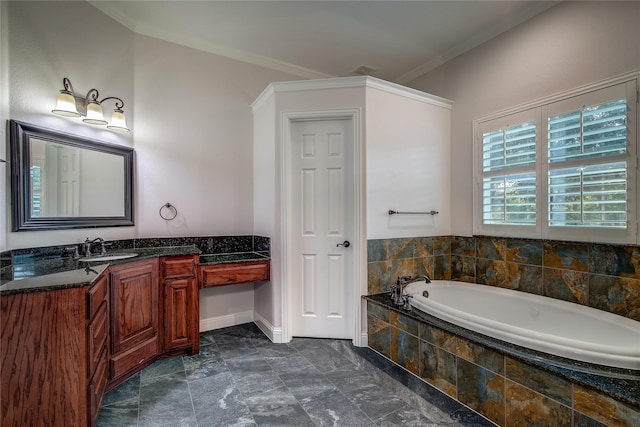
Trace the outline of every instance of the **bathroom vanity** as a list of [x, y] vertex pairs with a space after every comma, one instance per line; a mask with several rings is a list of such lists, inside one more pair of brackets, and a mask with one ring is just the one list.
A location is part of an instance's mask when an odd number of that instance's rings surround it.
[[51, 265], [52, 270], [63, 270], [65, 265], [71, 270], [5, 283], [0, 289], [1, 323], [0, 371], [3, 426], [26, 425], [68, 426], [94, 425], [105, 392], [160, 358], [199, 353], [198, 285], [196, 271], [199, 250], [195, 246], [141, 251], [138, 256], [108, 264], [100, 261], [85, 263], [75, 260], [65, 259], [42, 261]]

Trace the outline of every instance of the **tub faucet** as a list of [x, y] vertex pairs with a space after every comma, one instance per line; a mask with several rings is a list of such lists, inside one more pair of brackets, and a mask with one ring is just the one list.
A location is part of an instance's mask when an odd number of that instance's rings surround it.
[[402, 295], [403, 287], [404, 286], [409, 283], [412, 278], [411, 276], [399, 276], [396, 281], [396, 283], [391, 289], [391, 298], [393, 303], [398, 306], [403, 305]]

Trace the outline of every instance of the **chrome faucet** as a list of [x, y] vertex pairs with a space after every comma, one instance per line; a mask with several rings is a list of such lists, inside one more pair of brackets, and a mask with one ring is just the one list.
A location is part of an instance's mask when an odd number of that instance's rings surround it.
[[404, 290], [407, 285], [418, 281], [423, 280], [427, 283], [430, 283], [431, 281], [429, 277], [425, 275], [424, 275], [414, 277], [410, 276], [402, 276], [398, 277], [396, 283], [392, 288], [391, 294], [391, 298], [394, 304], [398, 306], [403, 306], [403, 309], [410, 311], [411, 307], [409, 300], [413, 296], [405, 294]]
[[96, 244], [94, 243], [99, 243], [101, 248], [101, 255], [106, 255], [106, 247], [104, 239], [100, 237], [94, 238], [96, 239], [91, 240], [87, 237], [83, 244], [83, 254], [86, 258], [87, 257], [92, 255], [91, 251], [92, 245]]

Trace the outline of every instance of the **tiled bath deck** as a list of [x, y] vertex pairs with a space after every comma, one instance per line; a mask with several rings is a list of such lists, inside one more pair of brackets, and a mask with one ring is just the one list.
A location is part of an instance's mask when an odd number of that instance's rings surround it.
[[[99, 416], [98, 426], [309, 426], [474, 426], [490, 426], [494, 424], [439, 391], [422, 382], [369, 349], [353, 347], [349, 341], [339, 340], [294, 338], [289, 344], [274, 344], [252, 323], [201, 333], [201, 354], [159, 361], [106, 394]], [[402, 383], [411, 385], [411, 390]]]

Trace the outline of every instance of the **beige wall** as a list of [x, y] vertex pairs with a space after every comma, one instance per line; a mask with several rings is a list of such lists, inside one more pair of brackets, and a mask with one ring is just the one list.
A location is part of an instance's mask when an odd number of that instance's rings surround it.
[[468, 236], [472, 234], [472, 119], [540, 98], [628, 72], [640, 69], [640, 2], [600, 2], [566, 2], [552, 8], [542, 14], [432, 71], [423, 77], [410, 82], [411, 87], [454, 100], [452, 119], [451, 172], [451, 194], [452, 234]]
[[[2, 222], [0, 250], [78, 242], [98, 236], [110, 240], [140, 237], [152, 237], [253, 234], [252, 113], [250, 104], [270, 82], [297, 79], [296, 77], [133, 33], [86, 2], [1, 2], [8, 21], [8, 36], [2, 31], [2, 50], [8, 51], [8, 61], [2, 61], [0, 70], [8, 69], [8, 91], [1, 91], [2, 104], [7, 103], [2, 119], [11, 118], [104, 141], [133, 147], [136, 151], [135, 204], [136, 226], [111, 228], [50, 231], [10, 232], [10, 218]], [[115, 95], [123, 98], [131, 134], [122, 134], [93, 127], [51, 114], [63, 77], [70, 77], [76, 91], [84, 95], [91, 87], [97, 87], [103, 96]], [[253, 285], [244, 285], [227, 289], [204, 290], [201, 294], [201, 318], [245, 315], [253, 311]], [[178, 218], [167, 223], [159, 217], [158, 209], [168, 201], [178, 208]], [[0, 186], [3, 213], [10, 205], [8, 184]], [[0, 165], [0, 173], [9, 169]]]

